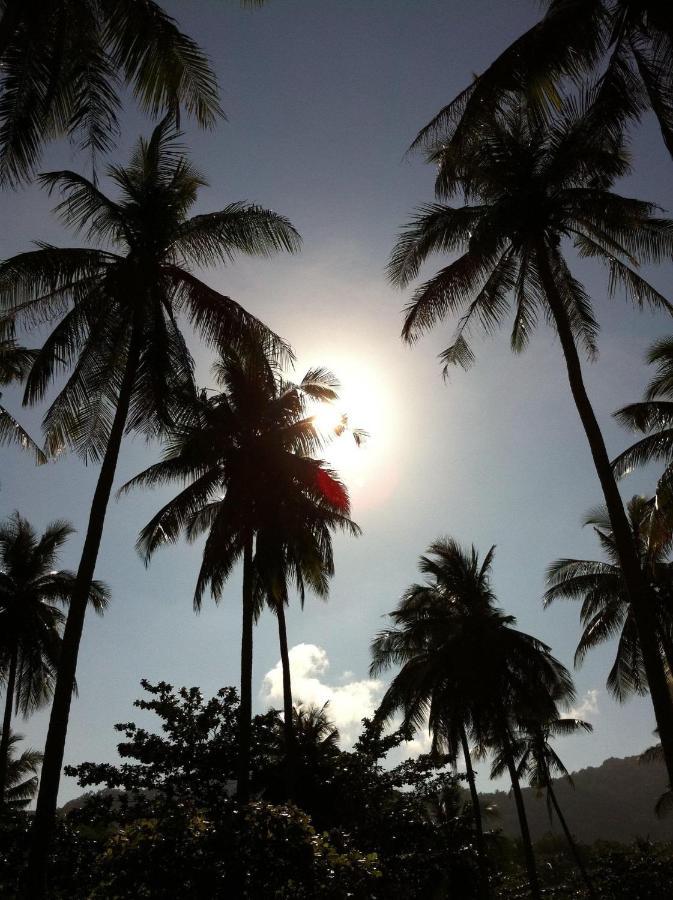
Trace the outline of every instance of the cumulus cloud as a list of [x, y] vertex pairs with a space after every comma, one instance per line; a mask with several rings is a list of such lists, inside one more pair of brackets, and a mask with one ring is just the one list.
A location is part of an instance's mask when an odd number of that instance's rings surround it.
[[[339, 729], [342, 747], [350, 746], [359, 735], [362, 718], [372, 716], [383, 693], [384, 683], [376, 679], [355, 679], [353, 672], [345, 672], [333, 679], [328, 676], [330, 662], [325, 649], [313, 644], [302, 643], [290, 648], [289, 653], [293, 696], [296, 703], [322, 705], [329, 701], [329, 717]], [[283, 698], [282, 677], [282, 668], [280, 661], [264, 676], [260, 693], [261, 700], [269, 706], [282, 707]]]
[[579, 704], [568, 711], [568, 716], [572, 718], [576, 718], [589, 721], [595, 716], [599, 714], [598, 701], [599, 689], [588, 689], [583, 698]]

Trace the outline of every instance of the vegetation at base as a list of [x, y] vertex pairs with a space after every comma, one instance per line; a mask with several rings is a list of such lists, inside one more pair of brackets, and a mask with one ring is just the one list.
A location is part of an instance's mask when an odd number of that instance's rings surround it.
[[[384, 769], [386, 758], [410, 736], [400, 731], [383, 737], [380, 727], [364, 719], [363, 730], [352, 751], [342, 751], [319, 730], [310, 731], [317, 739], [298, 739], [298, 766], [302, 808], [282, 802], [284, 743], [281, 718], [275, 710], [255, 717], [252, 724], [251, 785], [255, 799], [245, 806], [232, 797], [238, 762], [238, 697], [234, 688], [226, 688], [207, 701], [196, 688], [175, 690], [171, 685], [142, 683], [149, 697], [135, 702], [140, 709], [153, 711], [160, 719], [161, 731], [155, 734], [130, 722], [115, 726], [125, 739], [119, 745], [121, 765], [85, 763], [67, 770], [84, 787], [104, 788], [67, 809], [60, 819], [52, 859], [53, 897], [86, 898], [253, 897], [402, 898], [426, 896], [475, 896], [476, 872], [471, 823], [460, 792], [460, 778], [447, 768], [448, 758], [422, 756]], [[7, 897], [12, 895], [26, 850], [28, 818], [15, 816], [4, 823], [0, 851], [0, 881]], [[295, 715], [315, 715], [316, 711], [298, 709]]]

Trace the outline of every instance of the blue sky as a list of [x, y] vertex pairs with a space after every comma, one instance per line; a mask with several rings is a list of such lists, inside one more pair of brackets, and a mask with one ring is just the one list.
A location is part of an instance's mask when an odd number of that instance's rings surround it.
[[[202, 273], [207, 281], [238, 300], [293, 343], [300, 369], [323, 363], [335, 369], [360, 425], [373, 435], [358, 459], [343, 449], [361, 539], [336, 538], [336, 572], [328, 603], [308, 597], [303, 613], [296, 603], [287, 617], [300, 697], [331, 700], [346, 737], [382, 690], [367, 679], [370, 640], [416, 573], [417, 559], [431, 541], [447, 533], [484, 551], [496, 543], [495, 584], [501, 604], [570, 666], [579, 631], [577, 607], [567, 603], [541, 610], [545, 566], [558, 556], [593, 556], [598, 552], [592, 533], [579, 527], [583, 514], [602, 499], [553, 334], [542, 325], [524, 356], [511, 355], [506, 334], [476, 343], [477, 365], [443, 383], [436, 355], [449, 342], [451, 322], [409, 349], [398, 340], [405, 295], [387, 285], [383, 271], [397, 232], [418, 204], [432, 199], [433, 172], [422, 160], [404, 155], [417, 130], [539, 14], [539, 5], [529, 0], [493, 4], [492, 0], [272, 0], [260, 10], [241, 10], [234, 1], [196, 0], [165, 5], [212, 56], [229, 120], [211, 133], [186, 133], [193, 158], [210, 179], [195, 212], [209, 211], [243, 198], [287, 214], [305, 238], [301, 254], [267, 260], [246, 259]], [[115, 722], [130, 720], [141, 677], [201, 687], [206, 695], [238, 680], [241, 578], [232, 576], [218, 607], [208, 601], [197, 618], [190, 606], [200, 549], [183, 543], [159, 552], [147, 571], [133, 549], [134, 537], [170, 492], [134, 494], [110, 506], [97, 572], [111, 587], [114, 599], [104, 619], [87, 619], [78, 670], [79, 696], [74, 702], [65, 762], [115, 759]], [[671, 333], [665, 316], [632, 312], [621, 299], [607, 300], [604, 272], [584, 264], [575, 269], [586, 281], [602, 326], [599, 361], [587, 368], [587, 382], [612, 454], [629, 440], [610, 419], [614, 409], [639, 397], [650, 375], [642, 359], [651, 340]], [[2, 448], [0, 512], [18, 509], [40, 529], [53, 518], [70, 518], [78, 529], [62, 560], [75, 569], [97, 471], [70, 457], [40, 469], [13, 448]], [[577, 674], [578, 705], [586, 699], [595, 736], [569, 739], [560, 748], [569, 769], [598, 764], [606, 757], [633, 754], [652, 743], [653, 716], [647, 697], [618, 706], [604, 689], [613, 647], [595, 652]], [[31, 188], [3, 196], [2, 257], [27, 249], [35, 239], [73, 246], [81, 239], [69, 236], [49, 213], [54, 201]], [[619, 189], [673, 209], [671, 169], [654, 124], [646, 120], [634, 141], [635, 174]], [[277, 700], [274, 669], [279, 659], [274, 617], [265, 615], [255, 634], [255, 695], [258, 708]], [[157, 458], [158, 447], [131, 440], [123, 448], [117, 485]], [[65, 145], [50, 149], [42, 167], [86, 169], [87, 161]], [[129, 104], [117, 161], [137, 136], [152, 127]], [[42, 746], [48, 716], [43, 711], [19, 727], [35, 746]], [[657, 472], [644, 471], [624, 482], [624, 495], [653, 489]], [[208, 384], [209, 354], [193, 343], [201, 382]], [[669, 267], [650, 274], [663, 291], [671, 283]], [[27, 410], [22, 419], [37, 431], [42, 410]], [[63, 779], [62, 800], [80, 793], [75, 784]], [[3, 401], [17, 412], [18, 395], [7, 389]]]

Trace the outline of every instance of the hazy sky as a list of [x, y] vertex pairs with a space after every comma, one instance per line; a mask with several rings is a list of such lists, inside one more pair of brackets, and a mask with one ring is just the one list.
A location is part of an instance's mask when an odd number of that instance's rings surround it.
[[[436, 356], [451, 338], [451, 322], [410, 349], [398, 340], [405, 295], [387, 286], [383, 271], [397, 232], [418, 204], [432, 199], [433, 170], [404, 153], [419, 128], [540, 13], [534, 0], [272, 0], [260, 10], [240, 10], [235, 0], [193, 0], [164, 4], [209, 52], [217, 70], [228, 120], [211, 133], [186, 135], [194, 158], [210, 180], [195, 211], [206, 212], [243, 198], [287, 214], [305, 238], [302, 254], [268, 260], [247, 259], [203, 273], [207, 281], [237, 299], [291, 342], [298, 356], [298, 373], [314, 364], [329, 365], [340, 377], [356, 424], [373, 432], [369, 443], [357, 456], [348, 445], [334, 450], [352, 490], [354, 517], [365, 531], [361, 539], [336, 539], [336, 572], [328, 603], [308, 597], [303, 613], [296, 603], [287, 615], [297, 697], [328, 700], [346, 739], [357, 734], [357, 721], [372, 710], [383, 684], [368, 680], [369, 643], [407, 585], [416, 579], [417, 559], [433, 539], [449, 534], [484, 551], [497, 543], [494, 573], [500, 603], [570, 666], [579, 634], [578, 607], [567, 602], [542, 611], [543, 575], [548, 563], [559, 556], [596, 556], [593, 533], [580, 527], [581, 518], [601, 497], [554, 336], [542, 326], [524, 356], [511, 355], [506, 334], [476, 344], [477, 365], [443, 384]], [[147, 571], [133, 549], [136, 534], [171, 492], [139, 493], [110, 506], [97, 572], [112, 588], [113, 601], [103, 620], [92, 616], [86, 621], [65, 759], [69, 763], [116, 759], [114, 723], [140, 717], [132, 707], [142, 677], [201, 687], [207, 696], [238, 679], [240, 632], [240, 576], [233, 576], [218, 607], [208, 601], [197, 618], [191, 600], [201, 547], [182, 544], [159, 551]], [[650, 374], [642, 360], [649, 343], [672, 330], [665, 317], [631, 311], [622, 300], [607, 300], [602, 270], [577, 266], [595, 300], [602, 329], [599, 361], [587, 369], [587, 381], [612, 454], [629, 440], [610, 419], [616, 407], [639, 398]], [[67, 517], [79, 528], [62, 561], [75, 569], [97, 473], [72, 457], [39, 469], [14, 448], [2, 448], [0, 512], [19, 510], [40, 530], [53, 518]], [[577, 674], [578, 702], [596, 729], [594, 736], [569, 739], [559, 748], [570, 769], [599, 763], [606, 757], [636, 753], [652, 743], [653, 716], [648, 698], [618, 706], [604, 690], [614, 646], [593, 653]], [[3, 196], [2, 257], [28, 249], [32, 240], [77, 245], [50, 214], [53, 202], [33, 188]], [[621, 190], [673, 207], [671, 167], [654, 124], [647, 120], [634, 141], [636, 173]], [[280, 704], [276, 620], [267, 612], [256, 629], [254, 691], [258, 709]], [[124, 444], [117, 485], [156, 459], [160, 448], [139, 441]], [[86, 171], [87, 161], [63, 145], [48, 152], [43, 169], [67, 167]], [[137, 135], [152, 127], [129, 106], [117, 161]], [[35, 747], [43, 746], [47, 712], [19, 726]], [[653, 489], [657, 472], [644, 472], [623, 483], [625, 495]], [[209, 355], [195, 344], [200, 382], [208, 384]], [[80, 793], [74, 781], [62, 780], [62, 800]], [[671, 269], [651, 273], [659, 288], [667, 289]], [[36, 433], [41, 410], [20, 412]], [[17, 393], [7, 390], [3, 402], [18, 412]]]

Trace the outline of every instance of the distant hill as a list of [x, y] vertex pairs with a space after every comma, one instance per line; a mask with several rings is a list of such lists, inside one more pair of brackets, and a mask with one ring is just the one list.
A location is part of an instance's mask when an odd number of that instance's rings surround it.
[[[584, 769], [572, 774], [575, 789], [565, 780], [555, 781], [555, 792], [571, 831], [580, 841], [589, 843], [601, 839], [629, 842], [637, 838], [647, 838], [658, 841], [673, 840], [673, 814], [659, 820], [654, 813], [654, 805], [666, 788], [666, 773], [663, 763], [643, 763], [635, 756], [621, 759], [609, 758], [599, 766]], [[518, 838], [519, 832], [513, 797], [502, 791], [480, 794], [483, 803], [496, 805], [499, 815], [487, 820], [489, 827], [496, 829], [501, 828], [505, 834]], [[562, 833], [555, 818], [550, 824], [545, 800], [527, 787], [523, 792], [531, 831], [534, 841], [549, 832]]]

